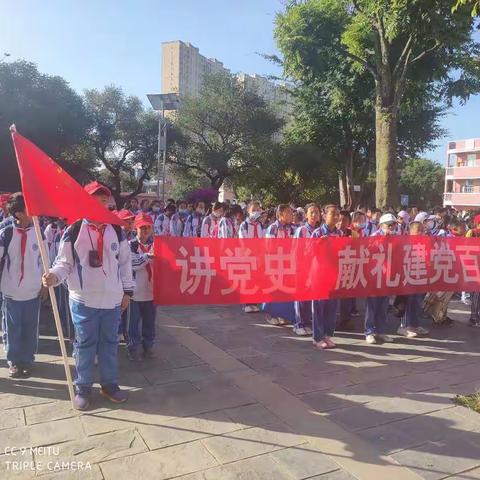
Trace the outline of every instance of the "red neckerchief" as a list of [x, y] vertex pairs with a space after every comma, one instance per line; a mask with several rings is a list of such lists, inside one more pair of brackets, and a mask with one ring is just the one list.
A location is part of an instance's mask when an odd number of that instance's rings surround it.
[[[151, 247], [150, 245], [144, 245], [139, 241], [138, 245], [139, 245], [140, 250], [144, 253], [148, 253], [150, 251]], [[152, 280], [152, 271], [150, 263], [147, 263], [146, 266], [146, 270], [148, 275], [148, 279], [150, 283]]]
[[103, 261], [104, 241], [104, 234], [106, 226], [107, 225], [103, 224], [98, 227], [96, 225], [89, 223], [89, 227], [90, 229], [95, 231], [98, 233], [97, 246], [97, 250], [100, 263], [103, 265]]
[[21, 274], [18, 285], [19, 287], [24, 277], [24, 264], [26, 248], [27, 238], [27, 230], [22, 228], [16, 227], [17, 232], [20, 234], [21, 238]]

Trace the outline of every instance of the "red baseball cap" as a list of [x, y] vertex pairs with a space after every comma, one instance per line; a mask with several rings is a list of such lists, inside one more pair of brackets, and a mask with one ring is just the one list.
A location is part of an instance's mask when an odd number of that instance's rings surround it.
[[89, 194], [92, 195], [99, 193], [106, 195], [110, 197], [111, 196], [111, 192], [108, 187], [96, 181], [94, 181], [84, 186], [85, 191]]
[[139, 228], [145, 226], [153, 226], [153, 221], [150, 215], [145, 213], [140, 213], [135, 217], [134, 226], [135, 228]]
[[116, 212], [117, 217], [124, 221], [128, 220], [136, 218], [135, 217], [135, 215], [130, 211], [126, 209], [122, 209]]
[[479, 225], [480, 223], [480, 214], [479, 214], [475, 216], [474, 217], [474, 225]]

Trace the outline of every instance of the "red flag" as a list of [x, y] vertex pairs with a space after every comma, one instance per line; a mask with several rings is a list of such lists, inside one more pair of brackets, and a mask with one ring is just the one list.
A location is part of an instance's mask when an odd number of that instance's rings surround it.
[[108, 224], [123, 224], [123, 221], [116, 216], [90, 195], [68, 174], [46, 154], [35, 145], [18, 133], [12, 127], [11, 132], [21, 179], [23, 193], [28, 214], [35, 217], [41, 215], [64, 218], [70, 223], [82, 218]]

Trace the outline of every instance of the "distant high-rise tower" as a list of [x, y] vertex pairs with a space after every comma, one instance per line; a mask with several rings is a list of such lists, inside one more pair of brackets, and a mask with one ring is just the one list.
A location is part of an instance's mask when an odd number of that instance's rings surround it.
[[223, 63], [215, 59], [210, 59], [205, 57], [199, 53], [199, 49], [187, 42], [178, 41], [162, 42], [162, 93], [176, 92], [181, 96], [195, 96], [199, 93], [205, 73], [221, 71], [230, 72], [223, 65]]

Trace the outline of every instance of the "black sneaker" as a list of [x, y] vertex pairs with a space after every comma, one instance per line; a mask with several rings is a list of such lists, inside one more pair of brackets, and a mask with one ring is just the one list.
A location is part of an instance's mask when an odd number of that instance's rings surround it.
[[21, 373], [23, 378], [28, 378], [31, 376], [32, 372], [33, 365], [29, 364], [25, 364], [21, 366]]
[[22, 370], [16, 365], [13, 364], [9, 365], [9, 377], [12, 378], [21, 378], [22, 374]]

